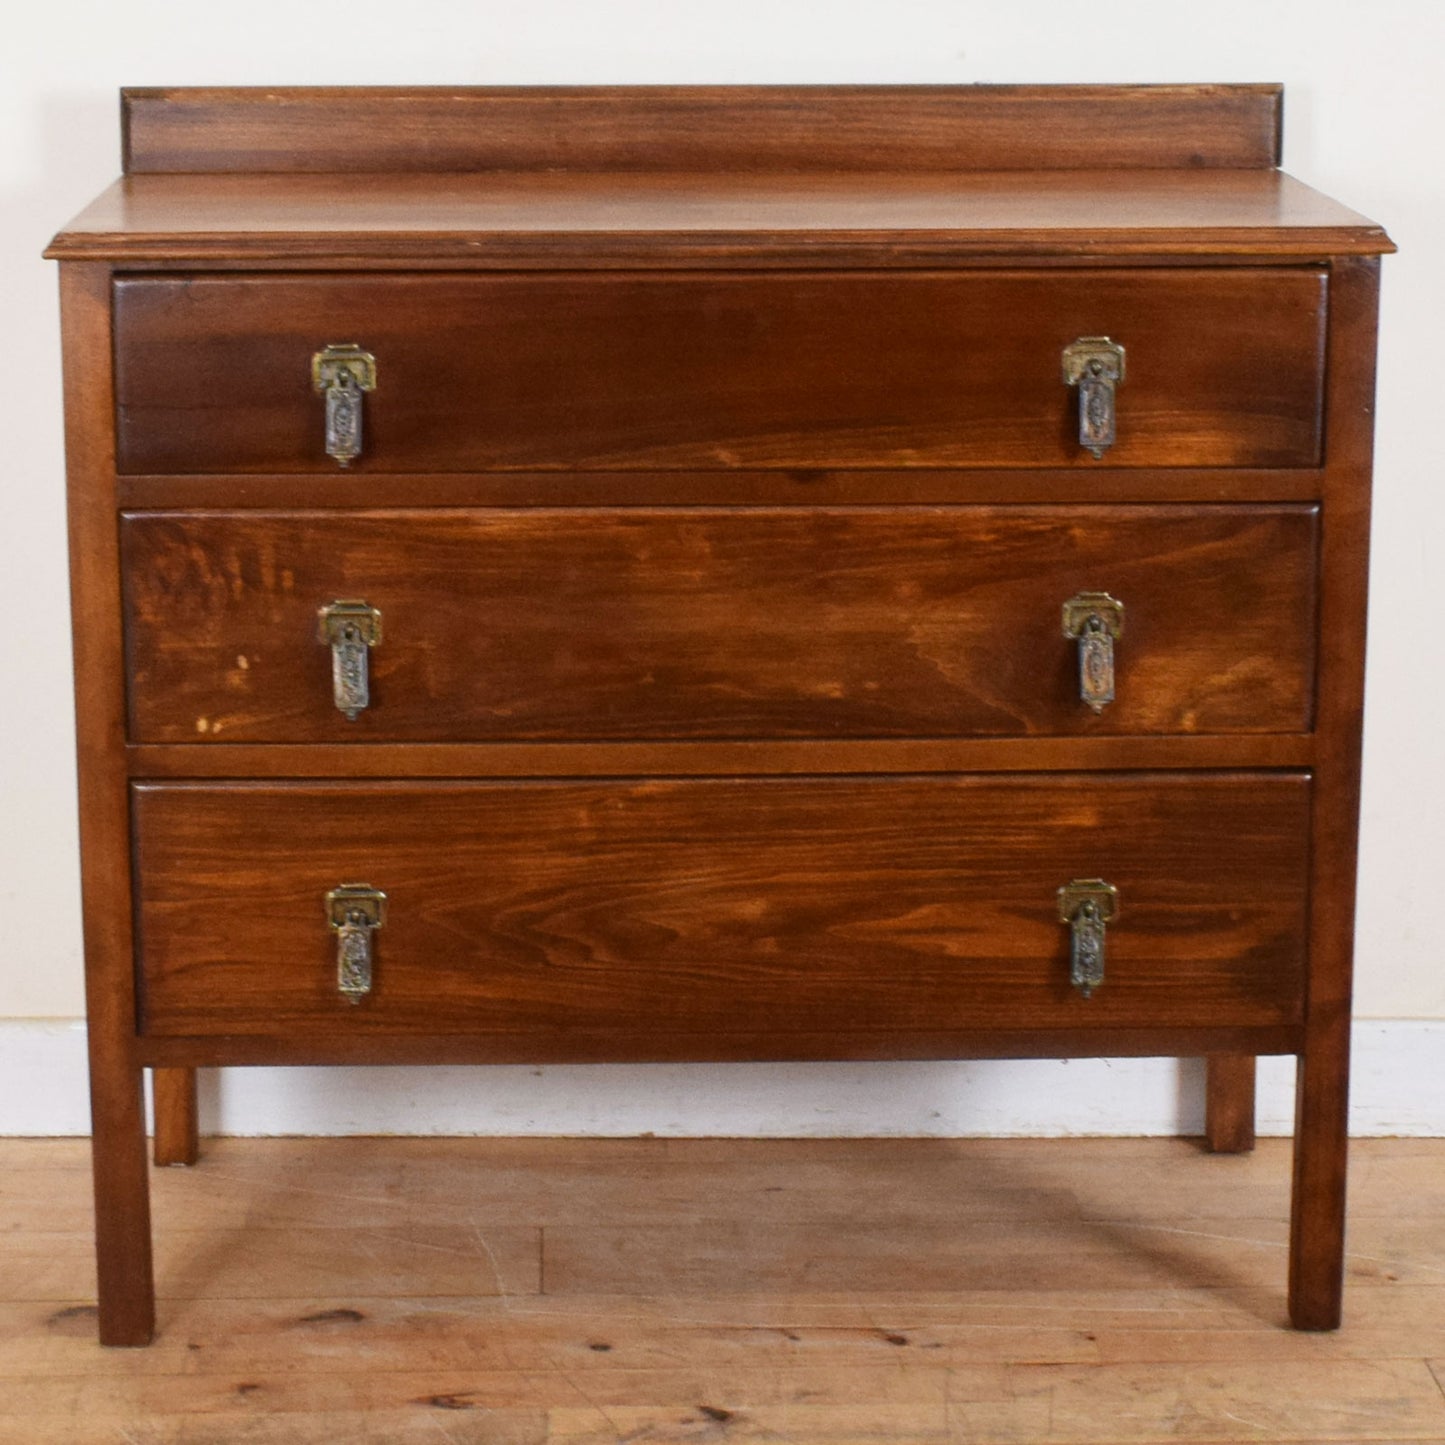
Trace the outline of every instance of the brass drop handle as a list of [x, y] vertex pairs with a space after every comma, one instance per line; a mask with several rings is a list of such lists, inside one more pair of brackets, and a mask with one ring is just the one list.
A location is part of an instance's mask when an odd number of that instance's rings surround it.
[[387, 894], [364, 883], [340, 884], [325, 895], [325, 905], [329, 923], [337, 938], [337, 985], [340, 996], [355, 1005], [372, 990], [374, 963], [374, 935], [385, 923]]
[[312, 379], [314, 389], [325, 397], [325, 450], [344, 469], [363, 452], [363, 394], [376, 388], [377, 364], [374, 356], [353, 343], [327, 345], [312, 356]]
[[1105, 592], [1080, 592], [1062, 605], [1062, 634], [1078, 643], [1078, 670], [1080, 699], [1096, 713], [1115, 700], [1115, 674], [1114, 641], [1123, 634], [1124, 604]]
[[332, 653], [333, 698], [335, 706], [350, 721], [355, 721], [360, 711], [369, 707], [369, 649], [379, 644], [382, 636], [381, 613], [364, 600], [335, 600], [318, 610], [318, 641], [330, 646]]
[[1063, 381], [1078, 390], [1078, 444], [1090, 452], [1096, 460], [1101, 459], [1105, 450], [1116, 442], [1117, 428], [1115, 392], [1125, 379], [1125, 348], [1106, 336], [1078, 338], [1063, 349], [1062, 357]]
[[1118, 914], [1117, 889], [1101, 879], [1072, 880], [1057, 891], [1059, 919], [1070, 926], [1071, 934], [1071, 984], [1080, 990], [1086, 999], [1104, 982], [1106, 925]]

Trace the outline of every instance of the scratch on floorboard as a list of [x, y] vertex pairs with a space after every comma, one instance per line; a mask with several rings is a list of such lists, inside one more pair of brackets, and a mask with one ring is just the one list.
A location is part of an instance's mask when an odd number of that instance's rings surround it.
[[511, 1299], [506, 1287], [496, 1254], [483, 1232], [479, 1222], [473, 1219], [470, 1223], [471, 1234], [479, 1246], [491, 1269], [500, 1307], [504, 1313], [512, 1313]]
[[[1110, 1227], [1168, 1234], [1271, 1249], [1282, 1253], [1288, 1250], [1288, 1240], [1265, 1240], [1141, 1221], [1110, 1221]], [[1345, 1250], [1345, 1259], [1387, 1265], [1394, 1262], [1390, 1258], [1368, 1254], [1353, 1250]], [[1416, 1260], [1414, 1267], [1424, 1272], [1445, 1276], [1445, 1269]]]

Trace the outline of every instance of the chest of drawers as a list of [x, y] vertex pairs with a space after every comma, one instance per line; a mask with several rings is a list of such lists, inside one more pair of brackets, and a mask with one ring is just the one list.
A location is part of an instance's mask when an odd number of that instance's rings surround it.
[[155, 1070], [158, 1156], [194, 1159], [194, 1069], [242, 1064], [1208, 1055], [1211, 1144], [1248, 1147], [1254, 1056], [1292, 1053], [1301, 1061], [1289, 1292], [1297, 1326], [1339, 1323], [1352, 920], [1376, 287], [1381, 230], [1277, 172], [1278, 89], [1246, 87], [126, 92], [126, 176], [60, 235], [83, 851], [102, 1340], [137, 1345], [154, 1330], [141, 1071]]

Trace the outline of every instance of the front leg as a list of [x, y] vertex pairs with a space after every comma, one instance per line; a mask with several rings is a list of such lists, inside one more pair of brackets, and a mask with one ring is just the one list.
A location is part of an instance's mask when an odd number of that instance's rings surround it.
[[1298, 1066], [1289, 1266], [1289, 1308], [1293, 1327], [1303, 1330], [1334, 1330], [1340, 1325], [1343, 1286], [1348, 1108], [1349, 1015], [1342, 1009], [1334, 1019], [1310, 1027]]
[[105, 1041], [92, 1029], [91, 1073], [92, 1151], [95, 1196], [99, 1334], [102, 1345], [141, 1346], [151, 1343], [155, 1316], [143, 1082], [143, 1070], [123, 1059], [106, 1058]]

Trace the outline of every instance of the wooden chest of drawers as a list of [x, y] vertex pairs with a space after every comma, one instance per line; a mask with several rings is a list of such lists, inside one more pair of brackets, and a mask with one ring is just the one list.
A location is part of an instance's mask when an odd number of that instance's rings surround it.
[[1254, 1055], [1297, 1054], [1301, 1070], [1289, 1287], [1296, 1325], [1339, 1323], [1352, 913], [1377, 271], [1383, 232], [1277, 172], [1276, 87], [973, 88], [127, 92], [125, 177], [54, 241], [62, 283], [102, 1340], [143, 1344], [154, 1329], [141, 1070], [156, 1070], [158, 1158], [194, 1160], [194, 1069], [239, 1064], [1205, 1054], [1213, 1147], [1249, 1147]]

